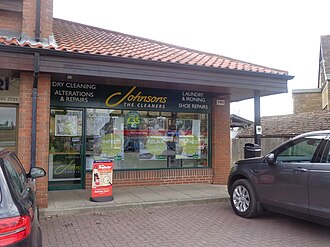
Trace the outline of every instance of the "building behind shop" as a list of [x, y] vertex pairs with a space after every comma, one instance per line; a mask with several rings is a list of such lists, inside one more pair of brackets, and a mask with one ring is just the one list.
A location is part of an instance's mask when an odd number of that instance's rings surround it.
[[[265, 116], [261, 118], [261, 123], [263, 131], [261, 142], [261, 154], [264, 155], [282, 143], [300, 134], [312, 131], [326, 130], [330, 130], [330, 115], [329, 111], [330, 107], [329, 87], [330, 73], [330, 67], [328, 66], [330, 59], [330, 35], [325, 35], [320, 37], [320, 44], [319, 63], [317, 87], [308, 89], [296, 89], [292, 90], [293, 106], [293, 114], [273, 116]], [[254, 125], [252, 125], [240, 131], [240, 132], [232, 142], [233, 150], [232, 158], [234, 162], [244, 158], [244, 150], [243, 148], [245, 144], [253, 142], [254, 134]]]
[[0, 53], [3, 61], [0, 65], [0, 109], [2, 117], [0, 124], [0, 145], [15, 150], [27, 169], [34, 164], [46, 169], [48, 177], [37, 181], [38, 199], [40, 207], [47, 207], [49, 190], [74, 189], [90, 189], [92, 176], [91, 168], [95, 160], [114, 160], [113, 186], [136, 186], [168, 184], [197, 183], [225, 184], [230, 167], [230, 102], [253, 98], [256, 94], [262, 96], [287, 92], [287, 80], [293, 79], [287, 72], [233, 59], [147, 39], [53, 18], [51, 0], [15, 0], [0, 2]]

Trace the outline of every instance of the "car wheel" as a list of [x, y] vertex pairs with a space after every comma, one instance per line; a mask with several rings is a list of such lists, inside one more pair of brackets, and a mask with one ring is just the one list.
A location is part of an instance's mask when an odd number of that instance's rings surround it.
[[250, 218], [258, 216], [256, 195], [249, 181], [245, 179], [240, 179], [236, 181], [235, 181], [231, 187], [230, 193], [231, 205], [235, 213], [240, 216], [246, 218]]

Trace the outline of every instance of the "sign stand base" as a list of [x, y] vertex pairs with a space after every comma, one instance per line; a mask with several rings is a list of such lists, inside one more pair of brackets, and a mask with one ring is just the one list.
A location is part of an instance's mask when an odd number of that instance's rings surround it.
[[90, 197], [90, 201], [95, 202], [106, 202], [111, 201], [113, 200], [113, 196], [105, 196], [101, 197]]

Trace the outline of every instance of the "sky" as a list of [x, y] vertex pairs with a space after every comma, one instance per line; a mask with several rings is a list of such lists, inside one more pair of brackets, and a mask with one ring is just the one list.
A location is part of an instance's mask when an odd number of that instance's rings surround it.
[[[292, 114], [292, 89], [300, 89], [317, 88], [318, 67], [320, 44], [320, 35], [330, 35], [329, 15], [330, 5], [330, 0], [234, 0], [115, 0], [54, 0], [54, 17], [151, 39], [198, 50], [217, 54], [277, 69], [288, 71], [295, 78], [288, 82], [289, 93], [265, 97], [261, 97], [261, 116]], [[252, 99], [231, 104], [231, 113], [254, 121], [254, 105]]]

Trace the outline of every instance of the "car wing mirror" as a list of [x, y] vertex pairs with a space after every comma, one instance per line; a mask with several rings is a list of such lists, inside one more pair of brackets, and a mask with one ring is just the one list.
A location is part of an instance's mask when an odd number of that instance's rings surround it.
[[33, 179], [45, 176], [46, 175], [46, 171], [42, 168], [38, 167], [32, 167], [30, 170], [30, 171], [27, 175], [28, 178], [32, 178]]
[[265, 156], [265, 161], [270, 165], [274, 165], [275, 163], [275, 155], [272, 153], [270, 153]]

